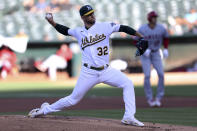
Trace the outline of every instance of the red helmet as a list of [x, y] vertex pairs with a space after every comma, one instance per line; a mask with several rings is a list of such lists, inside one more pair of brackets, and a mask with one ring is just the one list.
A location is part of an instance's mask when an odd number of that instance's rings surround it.
[[152, 21], [150, 20], [154, 17], [158, 17], [158, 14], [154, 11], [152, 11], [148, 13], [147, 17], [148, 21]]

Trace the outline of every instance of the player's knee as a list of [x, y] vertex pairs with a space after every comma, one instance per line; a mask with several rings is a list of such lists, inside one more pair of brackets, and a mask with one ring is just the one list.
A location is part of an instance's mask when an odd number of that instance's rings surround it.
[[163, 72], [159, 72], [158, 75], [160, 79], [163, 79], [164, 77], [164, 73]]
[[127, 88], [134, 87], [132, 81], [128, 79], [125, 83], [125, 84], [123, 88]]
[[143, 79], [148, 80], [150, 79], [150, 75], [145, 75], [145, 78]]

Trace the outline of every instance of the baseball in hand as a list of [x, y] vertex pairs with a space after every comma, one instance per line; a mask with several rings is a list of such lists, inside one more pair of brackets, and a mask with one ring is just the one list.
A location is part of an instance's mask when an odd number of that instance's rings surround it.
[[51, 17], [52, 19], [52, 14], [50, 13], [46, 13], [46, 18], [50, 19]]

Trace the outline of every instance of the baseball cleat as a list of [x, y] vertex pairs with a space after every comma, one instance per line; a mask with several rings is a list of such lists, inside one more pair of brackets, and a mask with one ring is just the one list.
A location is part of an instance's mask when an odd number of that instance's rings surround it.
[[135, 118], [131, 119], [122, 119], [121, 122], [126, 125], [129, 125], [143, 127], [144, 125], [144, 124]]
[[31, 110], [28, 115], [28, 117], [29, 117], [33, 118], [38, 117], [44, 114], [43, 112], [40, 108], [36, 108], [36, 109]]
[[44, 107], [48, 106], [50, 104], [46, 102], [45, 102], [40, 106], [42, 107], [34, 109], [29, 112], [28, 117], [34, 118], [37, 117], [44, 115], [44, 110], [43, 112]]
[[148, 103], [150, 107], [152, 107], [156, 106], [156, 105], [155, 101], [151, 100], [148, 100], [147, 103]]

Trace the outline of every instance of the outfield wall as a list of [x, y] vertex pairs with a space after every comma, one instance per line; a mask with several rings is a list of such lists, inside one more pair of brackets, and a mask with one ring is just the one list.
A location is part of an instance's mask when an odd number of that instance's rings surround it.
[[[169, 54], [170, 52], [169, 58], [165, 60], [164, 61], [164, 66], [166, 71], [175, 68], [191, 63], [196, 60], [197, 60], [197, 52], [196, 54], [197, 48], [197, 37], [195, 36], [184, 36], [180, 37], [170, 37]], [[109, 42], [112, 44], [111, 55], [111, 59], [122, 59], [127, 61], [129, 66], [130, 71], [136, 73], [141, 72], [141, 68], [139, 58], [135, 58], [134, 55], [136, 49], [132, 44], [133, 42], [131, 38], [127, 38], [123, 39], [113, 39]], [[17, 53], [18, 60], [18, 64], [20, 64], [22, 60], [23, 61], [31, 58], [32, 60], [36, 60], [43, 59], [47, 57], [51, 54], [55, 53], [58, 48], [59, 48], [61, 44], [65, 43], [69, 44], [75, 42], [76, 44], [76, 41], [63, 41], [59, 42], [55, 41], [47, 42], [33, 41], [29, 41], [27, 51], [23, 54], [19, 54]], [[74, 59], [70, 62], [72, 63], [71, 68], [75, 67], [74, 68], [71, 72], [74, 76], [78, 75], [79, 70], [80, 66], [80, 53], [78, 53], [74, 55]], [[71, 70], [73, 69], [68, 69]]]

